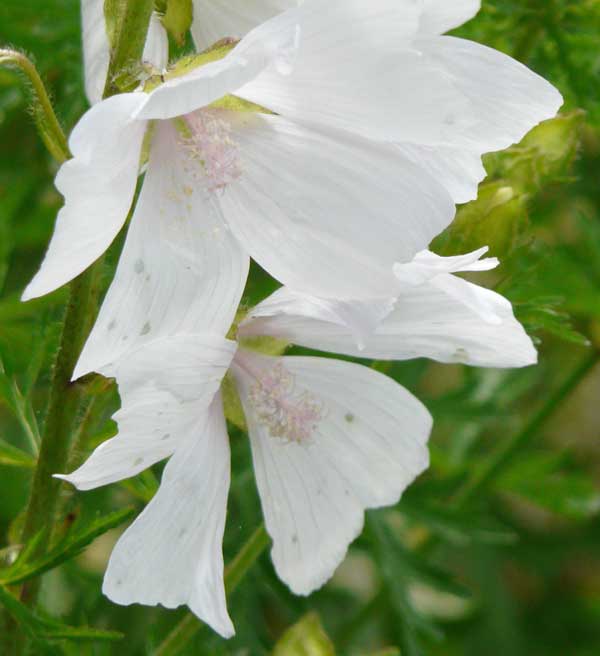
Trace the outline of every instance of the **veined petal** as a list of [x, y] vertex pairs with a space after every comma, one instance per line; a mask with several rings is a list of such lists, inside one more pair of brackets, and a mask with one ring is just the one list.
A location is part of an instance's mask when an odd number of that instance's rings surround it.
[[343, 559], [349, 545], [362, 530], [364, 509], [396, 504], [404, 490], [428, 465], [427, 441], [431, 427], [431, 417], [422, 404], [401, 386], [381, 374], [363, 366], [329, 359], [296, 357], [270, 358], [240, 351], [232, 366], [248, 422], [255, 472], [267, 529], [273, 540], [272, 558], [278, 575], [296, 594], [308, 594], [325, 583]]
[[75, 128], [69, 141], [73, 158], [62, 165], [56, 177], [55, 185], [65, 199], [65, 204], [58, 214], [54, 233], [41, 268], [24, 292], [23, 301], [49, 293], [78, 275], [97, 259], [109, 246], [125, 221], [134, 196], [138, 172], [141, 146], [146, 126], [145, 122], [133, 120], [131, 116], [143, 99], [140, 93], [117, 95], [94, 106], [84, 115]]
[[176, 130], [170, 122], [160, 122], [155, 130], [148, 168], [115, 276], [101, 309], [99, 316], [76, 367], [74, 378], [96, 370], [139, 344], [177, 333], [201, 333], [226, 334], [233, 321], [242, 295], [248, 272], [249, 258], [229, 231], [220, 214], [218, 204], [197, 182], [197, 173], [192, 166]]
[[121, 400], [121, 408], [114, 416], [119, 428], [117, 436], [101, 444], [81, 467], [71, 474], [57, 476], [84, 490], [93, 488], [136, 475], [156, 462], [170, 455], [181, 442], [197, 428], [199, 418], [203, 416], [218, 390], [236, 349], [235, 343], [215, 335], [180, 335], [175, 337], [159, 339], [124, 354], [122, 358], [100, 369], [100, 373], [117, 379]]
[[298, 0], [194, 0], [194, 17], [191, 30], [197, 49], [201, 51], [207, 48], [221, 39], [228, 37], [235, 38], [242, 38], [252, 29], [274, 16], [298, 5]]
[[375, 143], [345, 132], [321, 131], [290, 122], [278, 116], [244, 114], [236, 117], [231, 136], [239, 146], [241, 176], [227, 188], [219, 200], [225, 217], [233, 232], [253, 258], [273, 276], [296, 290], [322, 297], [344, 299], [389, 297], [396, 282], [391, 273], [394, 262], [407, 262], [451, 222], [455, 209], [452, 200], [444, 189], [426, 173], [402, 157], [393, 146]]
[[267, 70], [237, 91], [238, 95], [290, 119], [347, 130], [381, 141], [406, 141], [434, 145], [447, 142], [455, 128], [451, 124], [455, 117], [468, 109], [468, 102], [436, 63], [425, 59], [411, 43], [418, 31], [421, 9], [420, 3], [413, 0], [335, 0], [325, 3], [311, 0], [304, 2], [300, 10], [301, 40], [294, 68], [289, 76], [283, 77]]
[[287, 316], [304, 317], [309, 320], [341, 326], [348, 329], [353, 336], [359, 349], [364, 347], [365, 341], [377, 328], [383, 319], [393, 311], [396, 299], [386, 298], [360, 301], [341, 301], [310, 296], [293, 291], [287, 287], [282, 287], [251, 310], [238, 328], [238, 337], [261, 336], [261, 318], [283, 318]]
[[109, 62], [109, 46], [104, 15], [104, 0], [82, 0], [81, 2], [84, 73], [86, 94], [91, 105], [101, 101], [105, 85]]
[[299, 38], [296, 9], [292, 9], [260, 25], [247, 34], [237, 46], [222, 59], [208, 63], [182, 76], [170, 79], [146, 96], [146, 103], [139, 109], [138, 117], [148, 119], [167, 119], [187, 114], [205, 106], [240, 88], [264, 70], [271, 69], [279, 76], [284, 72], [288, 72], [294, 60]]
[[481, 259], [483, 255], [490, 249], [486, 246], [464, 255], [446, 257], [438, 255], [428, 250], [417, 253], [411, 262], [394, 265], [394, 273], [401, 284], [418, 285], [431, 280], [443, 273], [453, 273], [471, 271], [482, 271], [494, 269], [500, 264], [497, 258], [489, 258]]
[[144, 62], [150, 63], [157, 70], [162, 71], [167, 68], [169, 56], [169, 51], [168, 36], [160, 17], [156, 12], [152, 12], [142, 58]]
[[449, 144], [481, 153], [503, 149], [521, 140], [528, 131], [542, 121], [553, 117], [564, 101], [556, 88], [522, 64], [500, 52], [474, 42], [453, 37], [441, 36], [415, 42], [415, 46], [423, 53], [423, 59], [444, 71], [447, 78], [468, 100], [470, 108], [461, 115], [454, 115], [453, 120], [455, 128], [450, 136]]
[[402, 154], [417, 165], [423, 168], [447, 189], [455, 203], [465, 203], [477, 198], [479, 183], [485, 178], [487, 174], [483, 165], [480, 153], [445, 145], [429, 146], [404, 142], [396, 144]]
[[475, 16], [481, 8], [481, 0], [423, 0], [424, 4], [423, 11], [421, 18], [419, 31], [424, 34], [438, 35], [460, 26]]
[[[495, 292], [478, 286], [450, 274], [441, 274], [432, 281], [416, 286], [404, 285], [396, 301], [394, 311], [385, 318], [372, 336], [366, 339], [362, 349], [358, 349], [352, 332], [341, 324], [323, 320], [305, 310], [310, 298], [294, 303], [294, 297], [285, 292], [289, 299], [287, 305], [281, 304], [279, 314], [268, 314], [261, 311], [261, 304], [250, 315], [249, 319], [240, 328], [240, 336], [260, 335], [271, 336], [299, 345], [324, 351], [341, 353], [352, 356], [384, 360], [401, 360], [425, 357], [442, 362], [501, 368], [526, 366], [536, 363], [537, 357], [535, 347], [519, 322], [515, 319], [510, 302]], [[500, 321], [491, 322], [483, 318], [480, 309], [483, 305]], [[465, 298], [474, 300], [465, 303]]]
[[141, 514], [122, 536], [113, 550], [103, 584], [103, 592], [114, 602], [125, 605], [137, 603], [175, 608], [185, 604], [203, 621], [225, 638], [232, 637], [234, 629], [227, 611], [224, 586], [222, 544], [230, 479], [230, 452], [220, 395], [216, 396], [206, 415], [180, 444], [165, 468], [159, 491]]

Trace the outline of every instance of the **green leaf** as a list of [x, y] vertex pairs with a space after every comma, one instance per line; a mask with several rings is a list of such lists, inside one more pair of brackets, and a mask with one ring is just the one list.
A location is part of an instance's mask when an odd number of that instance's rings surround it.
[[30, 469], [35, 467], [36, 461], [31, 455], [15, 447], [0, 439], [0, 465], [23, 468]]
[[77, 641], [117, 641], [125, 637], [120, 632], [95, 629], [91, 627], [73, 627], [65, 625], [53, 619], [40, 616], [34, 613], [9, 592], [4, 586], [0, 584], [0, 602], [23, 629], [27, 635], [37, 640], [52, 641], [67, 639]]
[[193, 5], [192, 0], [167, 0], [166, 11], [162, 19], [163, 25], [179, 45], [183, 45], [187, 34], [191, 26], [193, 18]]
[[426, 527], [433, 533], [452, 544], [463, 547], [473, 544], [483, 544], [500, 546], [514, 544], [518, 539], [517, 534], [487, 515], [475, 514], [471, 512], [457, 511], [439, 506], [434, 507], [423, 503], [408, 503], [404, 499], [401, 506], [402, 512], [416, 522]]
[[402, 557], [404, 550], [380, 514], [376, 512], [368, 513], [367, 526], [373, 541], [373, 552], [394, 617], [398, 634], [398, 640], [403, 656], [424, 656], [421, 635], [426, 635], [435, 640], [441, 639], [442, 635], [436, 625], [419, 613], [413, 605], [410, 596], [409, 585], [414, 573]]
[[273, 656], [335, 656], [335, 651], [334, 646], [324, 630], [318, 615], [312, 611], [306, 615], [286, 631], [277, 643], [273, 651]]
[[518, 496], [550, 512], [570, 520], [584, 520], [597, 516], [600, 512], [600, 492], [591, 477], [581, 470], [569, 470], [564, 456], [553, 454], [538, 453], [540, 454], [529, 454], [518, 461], [498, 480], [498, 489]]
[[5, 370], [2, 360], [0, 360], [0, 398], [4, 400], [8, 405], [21, 426], [24, 434], [28, 441], [32, 452], [37, 454], [40, 442], [40, 436], [36, 418], [30, 400], [23, 395], [14, 378], [8, 376]]
[[40, 575], [45, 572], [76, 556], [95, 539], [109, 530], [121, 524], [132, 517], [136, 512], [134, 508], [127, 508], [97, 519], [82, 529], [75, 527], [61, 541], [42, 556], [32, 560], [21, 558], [10, 568], [0, 572], [0, 584], [9, 585], [17, 584]]

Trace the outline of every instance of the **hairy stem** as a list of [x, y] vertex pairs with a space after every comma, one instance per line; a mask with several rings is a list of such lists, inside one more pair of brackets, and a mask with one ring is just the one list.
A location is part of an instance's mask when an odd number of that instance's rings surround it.
[[[61, 482], [53, 478], [53, 474], [63, 472], [68, 459], [73, 420], [86, 389], [85, 381], [71, 382], [74, 368], [86, 338], [95, 319], [99, 289], [99, 274], [101, 265], [99, 261], [71, 283], [68, 304], [65, 313], [61, 340], [55, 363], [51, 385], [49, 402], [39, 456], [33, 479], [31, 493], [23, 527], [22, 542], [26, 543], [41, 531], [46, 531], [45, 538], [49, 537], [56, 513]], [[36, 595], [35, 586], [31, 586], [24, 596], [32, 602]], [[36, 552], [40, 553], [47, 544], [44, 538], [39, 543]]]
[[[65, 313], [59, 350], [56, 358], [51, 384], [49, 402], [39, 456], [34, 476], [22, 534], [23, 544], [43, 532], [45, 538], [51, 535], [57, 510], [61, 483], [51, 475], [64, 472], [70, 457], [71, 436], [77, 431], [77, 417], [81, 418], [80, 407], [87, 393], [87, 380], [72, 382], [74, 368], [96, 317], [100, 292], [99, 282], [103, 260], [99, 260], [78, 277], [70, 283], [69, 300]], [[111, 80], [120, 71], [120, 67], [134, 59], [141, 60], [149, 22], [149, 18], [142, 9], [142, 5], [151, 4], [144, 0], [110, 0], [116, 10], [113, 16], [114, 39], [107, 79]], [[23, 599], [31, 604], [35, 603], [39, 589], [39, 580], [25, 586], [22, 592]], [[47, 540], [43, 539], [38, 542], [32, 556], [42, 554], [47, 546]], [[113, 95], [114, 91], [108, 84], [105, 96]]]
[[31, 86], [34, 97], [33, 107], [40, 136], [51, 155], [60, 163], [70, 158], [70, 154], [66, 138], [52, 106], [50, 99], [39, 73], [30, 59], [20, 52], [6, 49], [0, 49], [0, 64], [8, 65], [16, 67], [25, 74]]
[[104, 92], [104, 98], [120, 92], [115, 83], [117, 75], [140, 63], [142, 57], [149, 25], [154, 4], [153, 0], [105, 0], [104, 7], [108, 34], [111, 46], [109, 69]]
[[[248, 571], [271, 542], [264, 525], [260, 525], [255, 531], [230, 564], [225, 569], [225, 587], [228, 595], [232, 593]], [[195, 616], [190, 613], [177, 624], [153, 654], [153, 656], [176, 656], [205, 625]]]

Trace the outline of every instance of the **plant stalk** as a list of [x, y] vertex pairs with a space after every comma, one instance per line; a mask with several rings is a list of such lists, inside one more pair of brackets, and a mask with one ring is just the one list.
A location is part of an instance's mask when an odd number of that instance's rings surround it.
[[71, 157], [66, 138], [52, 106], [50, 99], [40, 75], [32, 62], [23, 54], [17, 51], [5, 49], [0, 49], [0, 65], [4, 64], [17, 67], [21, 72], [25, 74], [31, 86], [35, 100], [33, 105], [40, 136], [48, 150], [58, 163], [62, 163]]
[[[62, 334], [53, 372], [47, 413], [39, 456], [34, 476], [22, 534], [23, 544], [42, 533], [44, 537], [38, 543], [31, 557], [42, 554], [47, 547], [47, 538], [51, 535], [57, 509], [61, 483], [51, 476], [65, 471], [70, 455], [71, 437], [77, 430], [76, 424], [80, 406], [87, 393], [86, 378], [72, 383], [73, 372], [84, 344], [96, 318], [100, 293], [100, 275], [102, 268], [102, 258], [70, 283], [69, 299], [64, 316]], [[121, 20], [113, 23], [115, 37], [113, 41], [107, 80], [112, 80], [119, 71], [119, 66], [134, 59], [141, 60], [149, 23], [149, 12], [147, 18], [140, 6], [153, 3], [144, 0], [110, 0], [119, 10], [114, 16]], [[39, 589], [39, 579], [23, 588], [22, 595], [24, 600], [33, 605], [36, 601]], [[108, 84], [105, 98], [115, 92]], [[46, 93], [45, 97], [51, 114], [55, 118]], [[34, 80], [34, 89], [38, 90]]]

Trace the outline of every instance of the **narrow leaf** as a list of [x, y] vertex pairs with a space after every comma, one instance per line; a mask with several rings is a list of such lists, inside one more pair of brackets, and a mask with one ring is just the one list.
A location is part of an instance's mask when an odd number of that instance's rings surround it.
[[62, 540], [47, 553], [42, 556], [31, 561], [22, 558], [10, 568], [0, 573], [0, 583], [6, 585], [18, 584], [41, 574], [76, 556], [89, 544], [95, 539], [109, 530], [116, 527], [130, 518], [135, 514], [135, 508], [126, 508], [96, 520], [81, 530], [74, 529]]

